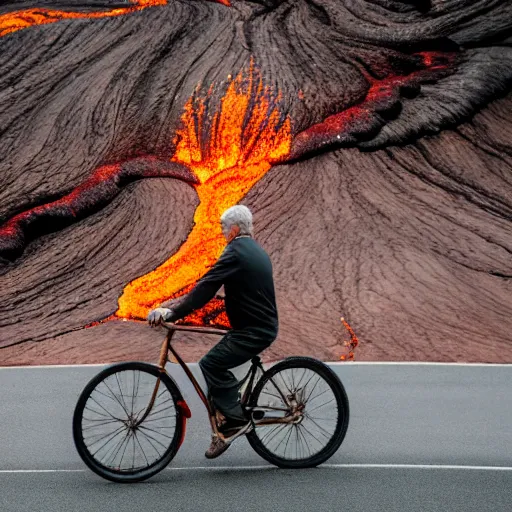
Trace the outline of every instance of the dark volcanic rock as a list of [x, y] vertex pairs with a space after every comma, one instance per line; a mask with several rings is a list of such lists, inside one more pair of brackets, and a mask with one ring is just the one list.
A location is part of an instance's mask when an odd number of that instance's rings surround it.
[[[175, 153], [175, 137], [186, 102], [195, 91], [211, 92], [207, 108], [210, 118], [219, 109], [231, 77], [254, 66], [279, 98], [280, 109], [291, 121], [292, 149], [288, 159], [271, 169], [242, 200], [254, 209], [257, 236], [274, 261], [281, 322], [280, 339], [270, 351], [271, 358], [298, 352], [335, 360], [346, 337], [338, 318], [345, 315], [360, 338], [359, 359], [512, 362], [512, 48], [512, 4], [496, 0], [366, 1], [333, 0], [233, 1], [231, 8], [214, 2], [169, 0], [167, 4], [116, 17], [69, 19], [21, 30], [0, 37], [0, 348], [0, 363], [87, 362], [144, 357], [159, 337], [139, 324], [118, 321], [87, 329], [80, 328], [115, 312], [123, 286], [167, 260], [188, 236], [198, 201], [186, 169], [148, 167], [147, 161], [169, 161]], [[102, 167], [124, 164], [132, 179], [112, 181], [107, 204], [95, 193], [82, 201], [84, 216], [63, 212], [68, 222], [40, 231], [37, 222], [28, 226], [13, 253], [2, 227], [17, 216], [71, 195]], [[0, 31], [3, 16], [34, 7], [97, 14], [126, 2], [61, 2], [11, 2], [0, 6]], [[207, 344], [185, 349], [189, 359], [196, 358]]]

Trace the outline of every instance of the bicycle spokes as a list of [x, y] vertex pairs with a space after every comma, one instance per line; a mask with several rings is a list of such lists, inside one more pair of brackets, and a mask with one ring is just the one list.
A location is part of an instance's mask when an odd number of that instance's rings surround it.
[[[253, 409], [265, 411], [265, 420], [257, 422], [256, 434], [266, 450], [278, 457], [289, 460], [299, 460], [309, 458], [320, 452], [332, 438], [337, 430], [338, 412], [335, 395], [329, 384], [316, 372], [307, 368], [288, 368], [277, 373], [265, 383], [259, 394], [257, 404]], [[266, 424], [266, 421], [274, 420], [274, 424]], [[286, 395], [286, 404], [281, 395]], [[282, 392], [276, 391], [276, 385]]]
[[157, 380], [155, 376], [139, 371], [123, 371], [112, 374], [99, 383], [92, 391], [85, 405], [82, 420], [83, 440], [92, 457], [102, 466], [120, 471], [135, 471], [140, 468], [146, 468], [162, 458], [172, 440], [176, 424], [176, 411], [173, 398], [166, 386], [160, 386], [156, 394], [152, 408], [148, 411]]

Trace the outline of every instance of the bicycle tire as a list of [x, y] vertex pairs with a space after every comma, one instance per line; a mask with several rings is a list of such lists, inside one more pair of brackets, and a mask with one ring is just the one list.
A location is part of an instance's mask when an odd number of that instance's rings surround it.
[[[77, 402], [73, 417], [73, 436], [76, 448], [82, 460], [92, 471], [101, 477], [114, 482], [127, 483], [142, 481], [153, 476], [165, 468], [175, 456], [183, 440], [185, 432], [187, 415], [183, 411], [180, 402], [183, 400], [180, 391], [173, 381], [166, 373], [162, 373], [158, 367], [147, 363], [139, 362], [128, 362], [112, 365], [105, 369], [91, 379], [82, 392]], [[164, 385], [172, 399], [176, 416], [175, 428], [172, 440], [163, 455], [147, 467], [131, 471], [111, 469], [107, 467], [94, 458], [86, 444], [82, 427], [85, 407], [91, 395], [97, 387], [109, 377], [122, 371], [137, 371], [141, 373], [161, 378], [160, 389]]]
[[336, 374], [326, 365], [320, 361], [309, 357], [289, 357], [278, 363], [265, 372], [257, 383], [249, 400], [249, 406], [258, 406], [258, 399], [265, 385], [269, 382], [270, 378], [285, 370], [296, 368], [304, 368], [313, 372], [320, 376], [330, 387], [336, 400], [338, 415], [336, 426], [332, 437], [324, 448], [310, 457], [297, 460], [277, 456], [266, 447], [258, 436], [258, 426], [247, 434], [248, 441], [252, 448], [264, 459], [272, 464], [282, 468], [293, 469], [309, 468], [317, 466], [328, 460], [339, 448], [345, 437], [348, 428], [349, 418], [349, 404], [346, 392], [342, 383]]

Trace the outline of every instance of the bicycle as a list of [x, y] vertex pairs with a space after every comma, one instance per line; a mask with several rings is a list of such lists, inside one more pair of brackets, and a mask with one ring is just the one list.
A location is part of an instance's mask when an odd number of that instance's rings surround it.
[[[179, 363], [207, 409], [213, 436], [218, 436], [231, 444], [240, 434], [225, 438], [218, 430], [222, 416], [217, 412], [192, 373], [171, 344], [175, 331], [183, 331], [224, 335], [228, 330], [163, 323], [168, 331], [161, 347], [158, 365], [141, 362], [116, 363], [103, 370], [86, 385], [77, 402], [73, 418], [73, 436], [78, 453], [87, 466], [101, 477], [116, 482], [135, 482], [150, 478], [166, 467], [176, 455], [185, 438], [186, 422], [192, 415], [177, 384], [165, 369], [166, 362]], [[250, 430], [244, 433], [253, 449], [268, 462], [282, 468], [307, 468], [316, 466], [328, 460], [339, 448], [346, 434], [349, 420], [349, 403], [343, 384], [332, 370], [321, 361], [308, 357], [288, 357], [265, 370], [260, 357], [252, 358], [249, 371], [239, 383], [241, 402], [252, 421]], [[288, 452], [291, 440], [295, 446], [295, 456]]]

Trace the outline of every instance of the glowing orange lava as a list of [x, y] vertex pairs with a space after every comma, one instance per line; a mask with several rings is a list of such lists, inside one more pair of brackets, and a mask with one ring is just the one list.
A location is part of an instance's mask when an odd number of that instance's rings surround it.
[[340, 360], [345, 361], [354, 360], [355, 356], [354, 351], [357, 347], [359, 345], [359, 341], [353, 330], [346, 320], [342, 316], [341, 320], [344, 326], [347, 330], [351, 337], [350, 341], [344, 341], [344, 345], [347, 349], [347, 353], [340, 356]]
[[167, 5], [167, 0], [135, 0], [127, 7], [113, 9], [106, 11], [85, 12], [71, 11], [65, 11], [42, 8], [34, 8], [11, 12], [0, 15], [0, 37], [36, 25], [40, 25], [54, 23], [64, 19], [97, 18], [112, 17], [126, 14], [142, 10], [148, 7], [163, 5]]
[[[135, 280], [126, 286], [119, 300], [119, 306], [116, 316], [123, 318], [145, 318], [149, 310], [164, 301], [186, 292], [214, 263], [223, 251], [225, 244], [220, 225], [220, 216], [224, 210], [238, 203], [275, 163], [285, 158], [289, 153], [291, 144], [290, 121], [278, 108], [280, 96], [273, 96], [269, 87], [264, 85], [261, 76], [251, 63], [246, 79], [243, 72], [229, 82], [226, 92], [220, 101], [220, 107], [212, 116], [213, 86], [204, 98], [194, 93], [185, 106], [181, 120], [183, 127], [176, 133], [176, 153], [172, 160], [187, 165], [198, 178], [199, 184], [193, 185], [201, 201], [194, 215], [194, 226], [187, 239], [176, 254], [155, 270]], [[212, 323], [209, 313], [220, 312], [219, 303], [211, 302], [204, 311], [196, 313], [195, 318], [187, 317], [187, 322], [202, 324]], [[224, 325], [226, 321], [225, 315], [220, 320]]]

